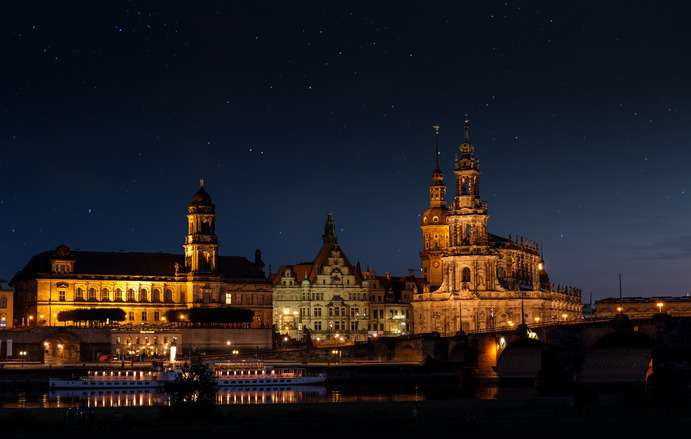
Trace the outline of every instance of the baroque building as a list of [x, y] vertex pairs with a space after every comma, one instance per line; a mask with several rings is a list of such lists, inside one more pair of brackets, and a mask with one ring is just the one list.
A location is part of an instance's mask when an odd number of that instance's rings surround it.
[[184, 240], [184, 254], [78, 251], [63, 245], [52, 251], [43, 252], [33, 256], [24, 268], [16, 274], [11, 283], [15, 289], [15, 319], [28, 326], [56, 326], [62, 324], [57, 321], [59, 312], [83, 308], [121, 308], [126, 315], [125, 325], [166, 325], [166, 312], [173, 310], [185, 311], [193, 307], [216, 307], [227, 306], [251, 309], [254, 313], [253, 322], [242, 326], [249, 328], [272, 328], [271, 299], [271, 284], [264, 274], [260, 250], [256, 252], [254, 262], [240, 256], [219, 256], [215, 226], [216, 220], [215, 207], [202, 182], [187, 207], [187, 233]]
[[14, 294], [11, 288], [4, 281], [0, 281], [0, 329], [12, 328], [14, 324], [13, 301]]
[[363, 277], [368, 281], [370, 306], [370, 320], [368, 324], [368, 333], [369, 337], [390, 336], [397, 336], [409, 334], [412, 330], [412, 314], [411, 303], [413, 294], [423, 289], [423, 280], [415, 277], [412, 273], [401, 277], [393, 276], [388, 272], [383, 276], [378, 276], [372, 271], [363, 272]]
[[359, 264], [353, 265], [348, 259], [337, 241], [333, 216], [328, 214], [321, 246], [314, 260], [302, 263], [282, 266], [273, 277], [273, 316], [277, 333], [295, 340], [304, 340], [308, 335], [315, 344], [336, 343], [351, 343], [382, 335], [400, 335], [408, 332], [410, 324], [410, 302], [412, 298], [411, 286], [415, 283], [390, 276], [379, 277], [372, 271], [362, 272]]
[[506, 238], [488, 232], [488, 205], [480, 199], [480, 164], [475, 155], [475, 148], [470, 140], [468, 119], [464, 123], [464, 139], [455, 162], [455, 195], [450, 206], [446, 206], [444, 178], [438, 162], [438, 138], [439, 126], [435, 126], [435, 166], [429, 191], [429, 207], [423, 212], [420, 225], [423, 237], [422, 268], [427, 287], [412, 297], [414, 333], [438, 332], [443, 335], [454, 335], [462, 331], [468, 332], [508, 328], [521, 324], [545, 324], [556, 321], [582, 318], [580, 290], [566, 287], [555, 288], [550, 282], [539, 247], [530, 240]]

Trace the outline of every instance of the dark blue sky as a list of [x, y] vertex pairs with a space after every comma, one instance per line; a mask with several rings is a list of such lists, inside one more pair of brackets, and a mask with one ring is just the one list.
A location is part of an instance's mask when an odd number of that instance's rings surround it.
[[0, 69], [0, 277], [10, 278], [33, 254], [65, 243], [77, 249], [180, 252], [185, 230], [185, 206], [203, 176], [217, 206], [221, 253], [251, 256], [258, 246], [272, 266], [311, 259], [318, 249], [326, 212], [334, 212], [342, 246], [351, 259], [385, 272], [419, 267], [419, 214], [425, 207], [432, 166], [432, 123], [441, 124], [442, 163], [449, 183], [454, 152], [462, 139], [463, 114], [470, 113], [473, 140], [482, 164], [481, 195], [490, 204], [490, 231], [500, 234], [520, 234], [544, 244], [547, 267], [554, 281], [579, 286], [596, 298], [617, 294], [617, 273], [622, 271], [626, 295], [683, 294], [691, 289], [690, 119], [691, 35], [688, 6], [636, 1], [564, 2], [505, 1], [419, 3], [259, 2], [126, 2], [24, 2], [4, 9], [0, 22], [2, 65]]

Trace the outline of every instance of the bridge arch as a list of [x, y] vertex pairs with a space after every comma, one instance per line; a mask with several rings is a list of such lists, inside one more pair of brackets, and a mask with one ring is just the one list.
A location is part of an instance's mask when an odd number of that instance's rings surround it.
[[53, 364], [76, 363], [80, 361], [80, 351], [81, 339], [76, 335], [67, 331], [60, 331], [49, 335], [43, 340], [44, 364]]

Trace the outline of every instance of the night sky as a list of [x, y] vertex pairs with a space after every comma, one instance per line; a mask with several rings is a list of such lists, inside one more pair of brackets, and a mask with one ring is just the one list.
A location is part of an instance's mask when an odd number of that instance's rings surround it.
[[691, 144], [691, 32], [688, 5], [637, 1], [559, 2], [512, 1], [438, 2], [242, 2], [26, 2], [4, 5], [0, 20], [0, 277], [8, 279], [34, 254], [64, 243], [76, 249], [181, 252], [185, 229], [185, 207], [203, 177], [217, 207], [217, 228], [222, 254], [252, 256], [257, 247], [273, 267], [313, 259], [320, 245], [326, 213], [334, 212], [340, 242], [349, 258], [382, 273], [420, 269], [420, 214], [427, 205], [427, 189], [433, 167], [433, 123], [441, 124], [441, 159], [452, 198], [452, 159], [462, 139], [463, 114], [469, 113], [472, 139], [482, 164], [481, 195], [489, 204], [491, 233], [522, 235], [543, 244], [547, 269], [554, 282], [582, 287], [585, 301], [618, 294], [617, 272], [622, 272], [625, 295], [685, 294], [691, 290]]

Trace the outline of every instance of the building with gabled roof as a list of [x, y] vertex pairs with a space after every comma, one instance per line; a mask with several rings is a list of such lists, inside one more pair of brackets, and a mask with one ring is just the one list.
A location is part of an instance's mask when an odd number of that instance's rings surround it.
[[343, 343], [367, 340], [367, 327], [369, 320], [368, 284], [358, 266], [351, 263], [337, 242], [333, 216], [328, 214], [321, 246], [313, 261], [283, 266], [272, 276], [273, 288], [273, 319], [277, 330], [282, 336], [292, 339], [303, 340], [308, 333], [314, 343]]

